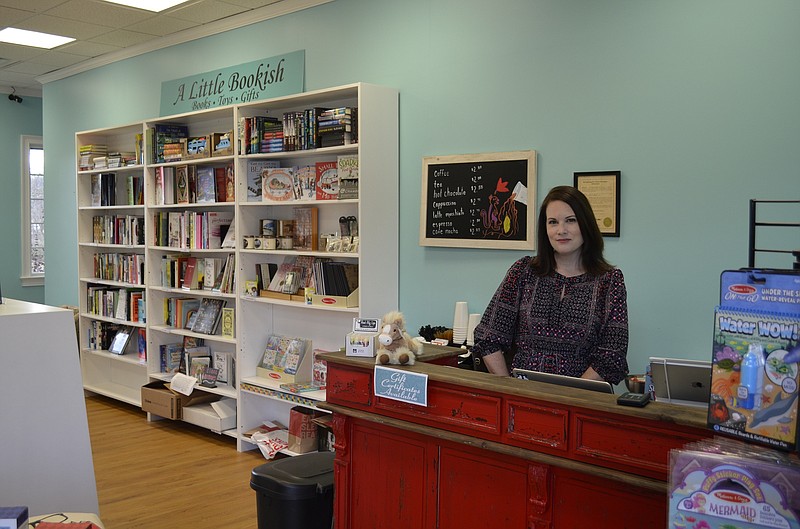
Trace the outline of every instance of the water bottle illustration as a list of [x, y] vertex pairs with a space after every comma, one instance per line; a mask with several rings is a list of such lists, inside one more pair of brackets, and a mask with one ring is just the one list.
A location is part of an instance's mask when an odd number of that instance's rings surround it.
[[744, 409], [760, 409], [763, 384], [764, 367], [765, 363], [763, 349], [760, 343], [753, 343], [749, 345], [748, 351], [742, 359], [741, 368], [741, 383], [737, 392], [737, 398], [739, 406]]

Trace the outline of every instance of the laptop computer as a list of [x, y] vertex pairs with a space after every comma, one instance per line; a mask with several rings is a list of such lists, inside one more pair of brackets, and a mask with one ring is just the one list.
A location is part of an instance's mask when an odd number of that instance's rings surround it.
[[702, 407], [707, 407], [709, 402], [711, 381], [711, 362], [698, 360], [655, 357], [650, 357], [651, 378], [657, 402], [658, 401]]
[[530, 380], [563, 386], [613, 394], [615, 390], [610, 383], [603, 381], [588, 379], [541, 372], [517, 368], [512, 369], [512, 376], [525, 380]]

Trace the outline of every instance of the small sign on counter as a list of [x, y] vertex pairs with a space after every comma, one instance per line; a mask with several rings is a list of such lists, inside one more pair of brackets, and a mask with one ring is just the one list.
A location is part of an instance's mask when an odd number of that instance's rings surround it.
[[427, 388], [428, 378], [427, 374], [416, 373], [403, 370], [380, 366], [376, 366], [374, 376], [374, 395], [390, 399], [427, 407]]

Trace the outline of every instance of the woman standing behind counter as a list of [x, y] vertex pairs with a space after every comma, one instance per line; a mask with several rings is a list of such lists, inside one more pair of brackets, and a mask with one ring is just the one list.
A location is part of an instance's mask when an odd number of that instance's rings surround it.
[[473, 354], [481, 357], [490, 373], [505, 376], [510, 374], [503, 354], [513, 353], [512, 367], [607, 381], [613, 384], [621, 382], [627, 373], [628, 321], [626, 291], [622, 272], [608, 263], [603, 256], [604, 243], [588, 199], [574, 187], [560, 186], [552, 189], [545, 198], [539, 211], [537, 233], [537, 257], [523, 257], [512, 265], [491, 300], [475, 332], [475, 344], [472, 349]]

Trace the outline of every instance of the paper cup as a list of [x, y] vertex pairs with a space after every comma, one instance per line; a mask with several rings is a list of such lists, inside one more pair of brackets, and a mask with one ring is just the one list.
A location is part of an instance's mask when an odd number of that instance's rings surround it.
[[467, 331], [466, 339], [467, 345], [474, 345], [474, 331], [481, 318], [481, 314], [477, 313], [473, 313], [469, 315]]
[[468, 307], [467, 302], [461, 301], [455, 303], [455, 307], [453, 327], [454, 331], [457, 329], [462, 329], [466, 330], [468, 323]]

